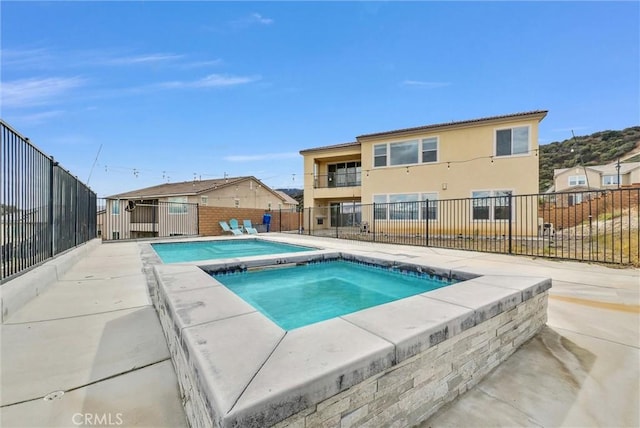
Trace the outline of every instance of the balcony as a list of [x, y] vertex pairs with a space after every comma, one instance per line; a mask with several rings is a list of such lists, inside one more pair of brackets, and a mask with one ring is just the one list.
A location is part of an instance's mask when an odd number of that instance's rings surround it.
[[359, 171], [355, 173], [342, 173], [338, 172], [325, 175], [317, 175], [314, 179], [314, 188], [318, 189], [325, 188], [357, 187], [361, 186], [361, 175]]

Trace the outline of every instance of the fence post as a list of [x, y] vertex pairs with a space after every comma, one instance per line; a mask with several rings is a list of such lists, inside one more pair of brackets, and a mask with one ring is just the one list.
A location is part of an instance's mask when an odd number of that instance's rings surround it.
[[50, 158], [49, 183], [49, 225], [51, 233], [50, 236], [50, 256], [55, 255], [55, 236], [54, 205], [55, 200], [54, 193], [54, 170], [56, 163], [52, 155]]
[[200, 221], [199, 204], [196, 204], [196, 234], [199, 235], [200, 235], [199, 228]]
[[373, 206], [372, 225], [371, 225], [373, 237], [373, 242], [376, 242], [376, 227], [375, 229], [376, 221], [376, 204], [377, 203], [373, 202]]
[[279, 231], [281, 234], [282, 230], [282, 208], [279, 208]]
[[509, 215], [508, 213], [509, 228], [508, 232], [509, 236], [508, 251], [509, 254], [512, 254], [512, 200], [513, 196], [511, 192], [509, 193], [508, 204], [508, 209]]
[[429, 208], [430, 200], [427, 199], [427, 200], [423, 202], [426, 203], [426, 207], [425, 232], [425, 246], [428, 247], [429, 245]]

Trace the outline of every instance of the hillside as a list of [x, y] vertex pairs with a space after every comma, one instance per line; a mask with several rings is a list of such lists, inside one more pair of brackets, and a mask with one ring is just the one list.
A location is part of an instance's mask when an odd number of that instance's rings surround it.
[[[619, 131], [608, 130], [599, 132], [586, 136], [575, 136], [561, 142], [555, 142], [540, 146], [539, 192], [546, 192], [553, 184], [553, 169], [567, 168], [577, 166], [599, 165], [614, 162], [620, 157], [624, 158], [640, 149], [640, 125]], [[622, 161], [636, 161], [640, 154]]]

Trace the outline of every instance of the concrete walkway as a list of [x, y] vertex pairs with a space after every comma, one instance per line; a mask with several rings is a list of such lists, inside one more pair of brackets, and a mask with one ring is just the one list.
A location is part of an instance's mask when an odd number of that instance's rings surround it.
[[99, 245], [40, 295], [15, 313], [0, 327], [1, 341], [1, 392], [0, 427], [134, 426], [165, 427], [187, 426], [174, 371], [159, 321], [149, 298], [138, 243], [120, 243], [112, 245]]
[[[186, 426], [175, 375], [157, 317], [150, 302], [138, 243], [113, 243], [98, 246], [51, 287], [11, 316], [1, 327], [1, 426], [39, 426], [107, 425], [169, 427]], [[513, 274], [552, 277], [554, 282], [549, 301], [549, 325], [470, 391], [431, 417], [422, 427], [457, 426], [640, 426], [640, 271], [577, 263], [450, 250], [352, 242], [293, 235], [271, 234], [267, 236], [303, 244], [319, 243], [330, 248], [397, 255], [428, 264], [486, 274]]]

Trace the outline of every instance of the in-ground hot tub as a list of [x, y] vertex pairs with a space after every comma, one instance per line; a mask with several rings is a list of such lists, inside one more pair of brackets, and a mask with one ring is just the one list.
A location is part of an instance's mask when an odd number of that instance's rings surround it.
[[[154, 270], [158, 285], [154, 299], [169, 345], [183, 395], [188, 419], [192, 426], [241, 427], [288, 426], [376, 426], [389, 425], [410, 426], [425, 419], [443, 405], [471, 387], [536, 333], [546, 323], [546, 302], [551, 280], [543, 278], [504, 276], [477, 276], [467, 273], [352, 254], [321, 251], [274, 257], [256, 257], [197, 266], [193, 265], [156, 265]], [[316, 262], [328, 260], [345, 260], [461, 281], [454, 284], [288, 331], [283, 329], [209, 275], [276, 265]]]

